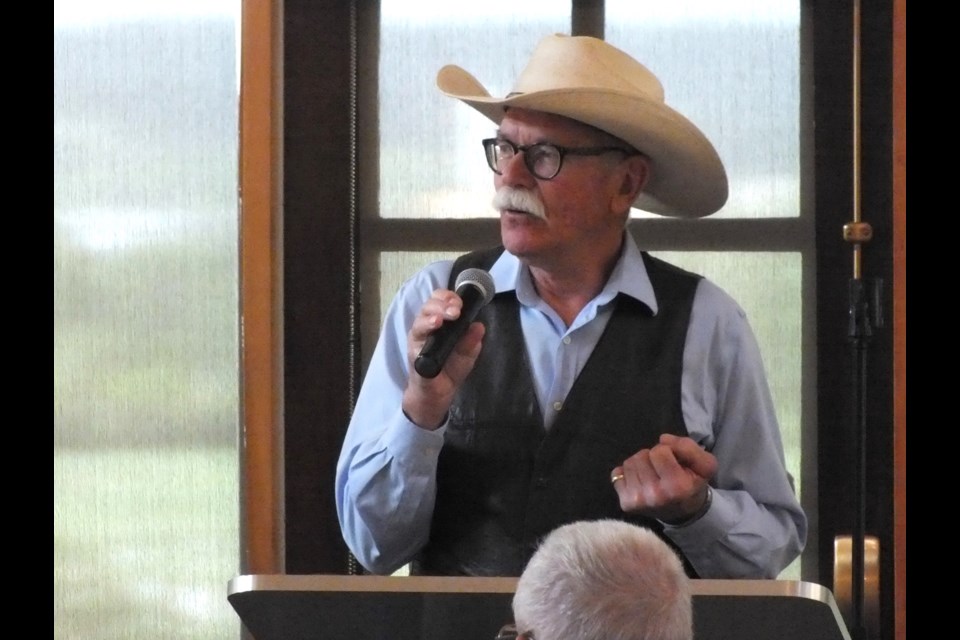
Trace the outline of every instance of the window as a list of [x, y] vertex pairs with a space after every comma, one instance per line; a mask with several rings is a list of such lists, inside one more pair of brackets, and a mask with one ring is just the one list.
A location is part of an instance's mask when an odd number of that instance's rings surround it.
[[226, 579], [236, 572], [238, 547], [237, 452], [238, 395], [237, 264], [237, 102], [236, 57], [239, 1], [113, 3], [54, 1], [54, 638], [237, 638], [240, 625], [225, 596]]

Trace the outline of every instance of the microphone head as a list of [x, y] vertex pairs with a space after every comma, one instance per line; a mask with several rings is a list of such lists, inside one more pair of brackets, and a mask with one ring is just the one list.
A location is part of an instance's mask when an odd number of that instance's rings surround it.
[[469, 268], [462, 271], [458, 276], [455, 283], [455, 289], [458, 293], [463, 285], [470, 285], [476, 287], [483, 295], [482, 307], [490, 302], [494, 296], [495, 292], [495, 285], [492, 277], [487, 271], [477, 268]]

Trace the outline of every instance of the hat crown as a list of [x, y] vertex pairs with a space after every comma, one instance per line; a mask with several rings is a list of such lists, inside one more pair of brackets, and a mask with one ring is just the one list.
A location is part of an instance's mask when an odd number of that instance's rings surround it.
[[543, 38], [535, 49], [527, 65], [518, 77], [510, 95], [556, 90], [583, 89], [595, 89], [633, 94], [661, 103], [665, 101], [663, 86], [654, 74], [643, 65], [624, 52], [602, 40], [585, 36], [571, 36], [558, 34]]

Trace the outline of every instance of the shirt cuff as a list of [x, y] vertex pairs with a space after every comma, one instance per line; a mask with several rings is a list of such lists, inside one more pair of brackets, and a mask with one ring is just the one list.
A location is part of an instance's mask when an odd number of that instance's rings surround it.
[[707, 484], [705, 501], [698, 511], [687, 519], [678, 523], [670, 523], [660, 520], [658, 520], [662, 525], [672, 527], [677, 529], [687, 527], [704, 517], [710, 509], [713, 499], [713, 489]]
[[400, 410], [398, 420], [392, 429], [388, 430], [386, 441], [387, 449], [396, 460], [403, 460], [406, 468], [424, 470], [435, 467], [444, 441], [444, 434], [447, 426], [446, 422], [435, 430], [431, 431], [420, 427], [411, 421]]

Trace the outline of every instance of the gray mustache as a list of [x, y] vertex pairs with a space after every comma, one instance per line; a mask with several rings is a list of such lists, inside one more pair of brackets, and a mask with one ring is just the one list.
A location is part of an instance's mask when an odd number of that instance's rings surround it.
[[497, 191], [493, 199], [492, 205], [495, 210], [500, 211], [508, 209], [522, 211], [543, 219], [546, 217], [544, 205], [538, 197], [528, 190], [504, 186]]

